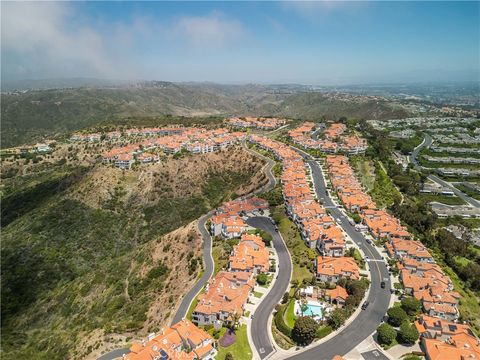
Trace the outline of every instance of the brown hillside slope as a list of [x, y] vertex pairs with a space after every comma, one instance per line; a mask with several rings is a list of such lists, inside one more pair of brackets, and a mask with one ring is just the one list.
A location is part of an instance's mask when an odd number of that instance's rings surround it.
[[137, 170], [125, 172], [98, 164], [86, 169], [82, 175], [71, 178], [61, 186], [52, 188], [40, 185], [70, 169], [60, 167], [28, 177], [28, 191], [25, 195], [17, 185], [24, 183], [20, 177], [9, 179], [4, 189], [13, 207], [22, 204], [15, 197], [31, 204], [2, 228], [2, 359], [74, 359], [93, 358], [104, 349], [126, 343], [136, 334], [144, 335], [167, 324], [179, 300], [187, 291], [201, 270], [201, 243], [194, 220], [227, 199], [246, 193], [266, 182], [262, 170], [264, 163], [239, 147], [219, 154], [192, 155], [179, 159], [170, 159], [153, 166], [140, 166]]

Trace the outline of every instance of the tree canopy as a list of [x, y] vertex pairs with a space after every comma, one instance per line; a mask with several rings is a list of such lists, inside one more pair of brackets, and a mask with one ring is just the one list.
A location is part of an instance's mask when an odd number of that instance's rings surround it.
[[293, 340], [300, 345], [306, 345], [310, 343], [314, 340], [317, 329], [319, 325], [314, 319], [308, 316], [302, 316], [297, 318], [294, 325], [291, 335]]
[[380, 344], [389, 345], [392, 343], [396, 336], [396, 330], [390, 325], [386, 323], [382, 323], [377, 329], [377, 337], [378, 341]]
[[408, 320], [408, 316], [406, 312], [400, 307], [396, 306], [396, 307], [389, 308], [387, 312], [388, 318], [388, 323], [396, 327], [400, 326], [401, 324], [407, 320]]

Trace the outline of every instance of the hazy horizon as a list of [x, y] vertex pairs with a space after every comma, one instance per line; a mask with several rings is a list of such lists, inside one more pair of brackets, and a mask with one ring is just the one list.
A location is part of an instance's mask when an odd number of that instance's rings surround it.
[[93, 78], [111, 80], [151, 80], [181, 82], [209, 82], [223, 84], [302, 84], [332, 86], [340, 85], [480, 81], [480, 2], [294, 2], [75, 2], [71, 3], [57, 2], [1, 2], [2, 24], [1, 60], [3, 81], [50, 79]]

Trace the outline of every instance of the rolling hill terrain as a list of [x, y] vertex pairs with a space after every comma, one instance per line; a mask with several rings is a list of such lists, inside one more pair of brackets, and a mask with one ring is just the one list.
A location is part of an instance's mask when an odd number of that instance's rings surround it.
[[197, 116], [199, 122], [219, 122], [224, 115], [284, 116], [305, 119], [317, 119], [323, 116], [334, 118], [342, 116], [379, 119], [406, 116], [406, 110], [392, 106], [391, 102], [372, 99], [344, 98], [335, 94], [307, 91], [294, 87], [290, 90], [286, 87], [255, 85], [231, 85], [154, 82], [140, 83], [113, 87], [90, 87], [25, 91], [27, 92], [2, 93], [1, 98], [2, 133], [1, 138], [2, 148], [9, 147], [40, 140], [45, 136], [50, 137], [100, 124], [126, 124], [130, 126], [143, 125], [161, 125], [187, 122], [186, 116]]
[[263, 162], [239, 147], [222, 153], [188, 155], [126, 172], [99, 164], [80, 166], [58, 162], [42, 168], [42, 161], [37, 163], [38, 171], [30, 167], [28, 174], [2, 179], [2, 239], [1, 248], [2, 276], [2, 359], [93, 359], [109, 347], [126, 345], [133, 335], [145, 335], [167, 324], [178, 304], [178, 299], [184, 295], [202, 270], [201, 239], [194, 220], [223, 201], [249, 192], [267, 181], [261, 170]]

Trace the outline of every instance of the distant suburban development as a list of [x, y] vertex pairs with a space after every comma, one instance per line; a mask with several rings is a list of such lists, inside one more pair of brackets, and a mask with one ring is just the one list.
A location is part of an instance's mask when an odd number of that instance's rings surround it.
[[[188, 189], [182, 192], [172, 181], [181, 169], [162, 174], [151, 172], [175, 161], [189, 167], [190, 176], [211, 156], [218, 156], [218, 162], [202, 177], [214, 180], [199, 187], [204, 195], [188, 203], [188, 231], [170, 233], [174, 242], [162, 244], [162, 237], [144, 264], [136, 254], [138, 267], [130, 262], [114, 296], [119, 300], [107, 306], [105, 312], [131, 308], [136, 293], [149, 291], [149, 301], [136, 323], [132, 319], [122, 329], [110, 327], [104, 336], [110, 340], [90, 347], [88, 358], [138, 360], [171, 359], [396, 359], [463, 360], [480, 358], [480, 308], [478, 294], [480, 290], [480, 121], [473, 117], [423, 117], [388, 120], [361, 120], [354, 118], [306, 121], [280, 117], [229, 117], [216, 126], [169, 126], [124, 128], [76, 132], [61, 140], [46, 140], [33, 146], [21, 146], [3, 151], [6, 174], [19, 174], [18, 161], [24, 161], [34, 174], [38, 166], [94, 166], [102, 182], [108, 181], [103, 172], [116, 179], [109, 190], [109, 199], [102, 202], [111, 210], [132, 187], [119, 188], [122, 181], [133, 183], [134, 176], [166, 179], [162, 186], [183, 197], [192, 196]], [[221, 173], [219, 163], [233, 151], [257, 161], [226, 195], [219, 189], [234, 178], [235, 163]], [[177, 293], [154, 301], [156, 294], [167, 293], [172, 284], [164, 281], [185, 266], [189, 276], [172, 278], [181, 287]], [[148, 205], [139, 220], [142, 224], [129, 234], [129, 238], [138, 239], [140, 230], [156, 215], [154, 206]], [[177, 242], [192, 248], [172, 264], [168, 259], [176, 250]], [[175, 207], [182, 205], [171, 198], [166, 211], [182, 217]], [[159, 301], [168, 302], [168, 314], [158, 318]], [[248, 187], [245, 179], [256, 176], [260, 181]], [[87, 190], [83, 189], [70, 195], [76, 200]], [[130, 277], [133, 271], [139, 271], [140, 281]], [[138, 195], [129, 204], [138, 202]], [[93, 197], [88, 204], [97, 204]]]

